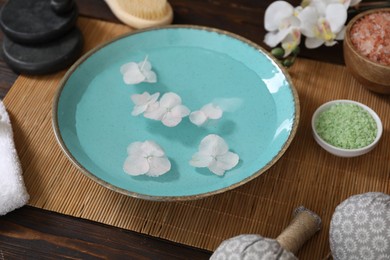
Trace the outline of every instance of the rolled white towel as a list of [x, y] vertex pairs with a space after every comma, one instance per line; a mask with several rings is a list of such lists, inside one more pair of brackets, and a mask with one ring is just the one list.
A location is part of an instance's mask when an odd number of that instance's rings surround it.
[[16, 151], [13, 139], [13, 134], [10, 119], [2, 101], [0, 99], [0, 216], [6, 214], [11, 211], [24, 205], [28, 202], [29, 197], [24, 184], [20, 162]]

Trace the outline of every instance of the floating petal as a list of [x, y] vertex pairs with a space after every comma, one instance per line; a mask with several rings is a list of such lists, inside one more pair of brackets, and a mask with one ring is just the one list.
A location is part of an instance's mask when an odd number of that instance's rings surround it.
[[167, 172], [171, 169], [171, 164], [168, 158], [166, 157], [152, 157], [148, 160], [150, 168], [148, 172], [146, 174], [149, 176], [156, 177], [161, 175]]
[[156, 143], [154, 141], [150, 141], [146, 140], [148, 141], [143, 142], [141, 148], [143, 153], [144, 152], [148, 157], [152, 156], [156, 156], [160, 157], [165, 155], [165, 153], [161, 147]]
[[222, 117], [223, 113], [222, 109], [218, 106], [211, 103], [209, 103], [201, 108], [201, 111], [203, 111], [205, 115], [211, 119], [215, 119], [214, 120], [218, 119]]
[[149, 164], [146, 158], [140, 156], [136, 156], [132, 155], [127, 157], [124, 163], [123, 169], [127, 174], [135, 176], [144, 174], [148, 172], [150, 167], [149, 168]]
[[151, 63], [147, 60], [149, 56], [146, 56], [144, 61], [138, 63], [132, 62], [127, 63], [121, 66], [120, 71], [123, 75], [123, 79], [126, 84], [137, 84], [142, 82], [146, 82], [153, 83], [157, 82], [157, 76], [155, 72], [151, 70], [153, 68], [152, 67]]
[[169, 171], [171, 167], [171, 164], [169, 160], [165, 155], [164, 151], [157, 143], [153, 141], [148, 140], [144, 142], [136, 142], [132, 143], [128, 146], [127, 151], [129, 155], [126, 159], [123, 167], [124, 171], [130, 175], [140, 175], [145, 174], [151, 176], [158, 176], [165, 173]]
[[225, 171], [221, 166], [220, 168], [219, 162], [215, 160], [213, 160], [209, 165], [208, 167], [210, 171], [219, 176], [220, 176], [224, 175]]
[[133, 62], [129, 63], [124, 67], [122, 65], [121, 71], [125, 71], [123, 73], [123, 79], [126, 84], [137, 84], [145, 80], [145, 76], [142, 74], [137, 64]]
[[202, 139], [202, 140], [199, 146], [199, 151], [206, 154], [210, 154], [211, 156], [215, 156], [223, 154], [227, 152], [228, 152], [228, 146], [224, 139], [219, 136], [214, 134], [211, 134]]
[[159, 96], [158, 92], [151, 95], [147, 92], [142, 93], [144, 94], [133, 94], [131, 97], [132, 101], [136, 104], [135, 105], [132, 112], [133, 117], [143, 113], [148, 110], [149, 111], [151, 111], [151, 108], [155, 108], [157, 105], [155, 104]]
[[165, 110], [167, 109], [162, 107], [157, 104], [157, 105], [154, 106], [154, 109], [148, 110], [144, 113], [144, 117], [147, 118], [154, 120], [156, 120], [161, 121], [164, 116], [167, 110]]
[[213, 158], [213, 157], [207, 154], [205, 154], [201, 152], [196, 152], [192, 157], [192, 158], [189, 163], [190, 163], [191, 166], [198, 167], [208, 167], [208, 165], [212, 162]]
[[180, 105], [182, 101], [180, 97], [180, 96], [175, 93], [171, 92], [168, 92], [163, 95], [160, 100], [160, 106], [166, 108], [172, 108], [177, 105]]
[[140, 151], [142, 151], [142, 146], [143, 142], [135, 142], [131, 143], [127, 148], [127, 151], [128, 155], [133, 156], [133, 155], [138, 156], [146, 156], [146, 154], [145, 153], [141, 154], [140, 155]]
[[219, 135], [211, 134], [203, 138], [199, 146], [199, 151], [193, 155], [189, 163], [195, 167], [208, 167], [210, 171], [217, 175], [222, 176], [226, 170], [230, 170], [238, 164], [239, 160], [239, 156], [234, 153], [229, 151], [226, 142]]
[[217, 156], [216, 161], [217, 159], [218, 165], [219, 167], [225, 170], [229, 170], [233, 168], [237, 165], [239, 161], [239, 157], [238, 155], [230, 151], [222, 155]]
[[167, 112], [160, 121], [166, 126], [170, 127], [174, 127], [178, 125], [182, 120], [182, 117], [176, 115], [171, 112]]
[[195, 111], [190, 114], [189, 118], [192, 123], [198, 126], [200, 126], [204, 124], [207, 120], [208, 118], [203, 111]]
[[174, 107], [171, 110], [172, 115], [179, 117], [184, 117], [189, 115], [190, 113], [190, 111], [186, 106], [182, 105], [178, 105]]

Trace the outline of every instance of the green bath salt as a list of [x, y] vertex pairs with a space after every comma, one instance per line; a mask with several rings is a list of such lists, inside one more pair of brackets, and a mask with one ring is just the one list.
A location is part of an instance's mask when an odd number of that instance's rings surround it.
[[376, 137], [377, 131], [377, 126], [375, 121], [369, 113], [361, 107], [355, 104], [350, 104], [340, 103], [332, 106], [328, 109], [320, 113], [315, 122], [315, 127], [316, 131], [321, 138], [328, 143], [339, 148], [350, 149], [362, 148], [372, 143]]

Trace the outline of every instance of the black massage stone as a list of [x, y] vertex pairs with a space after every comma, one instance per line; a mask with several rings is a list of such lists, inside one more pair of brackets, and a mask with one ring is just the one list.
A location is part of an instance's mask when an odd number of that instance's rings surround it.
[[83, 44], [83, 38], [81, 32], [75, 26], [72, 30], [63, 36], [53, 41], [37, 45], [23, 45], [12, 41], [6, 37], [4, 37], [3, 44], [3, 51], [5, 60], [14, 71], [25, 74], [46, 74], [58, 71], [65, 68], [74, 63], [81, 53]]
[[9, 0], [3, 7], [0, 16], [0, 25], [5, 35], [14, 42], [25, 44], [45, 43], [58, 38], [62, 36], [73, 28], [77, 20], [78, 14], [77, 8], [73, 0]]

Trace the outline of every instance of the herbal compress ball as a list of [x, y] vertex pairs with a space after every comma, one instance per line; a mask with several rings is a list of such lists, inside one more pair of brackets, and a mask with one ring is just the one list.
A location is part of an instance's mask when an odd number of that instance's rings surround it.
[[319, 216], [313, 212], [301, 206], [296, 209], [293, 214], [293, 219], [288, 227], [275, 239], [265, 238], [259, 235], [254, 234], [240, 235], [223, 241], [210, 258], [210, 260], [282, 260], [288, 260], [297, 259], [294, 254], [298, 251], [300, 247], [320, 229], [321, 225], [321, 220]]
[[218, 248], [214, 253], [210, 259], [211, 260], [246, 259], [260, 259], [258, 260], [267, 259], [277, 259], [294, 260], [299, 259], [294, 256], [294, 254], [284, 249], [275, 239], [265, 238], [259, 235], [249, 234], [251, 235], [240, 235], [229, 239], [224, 241]]
[[382, 260], [386, 259], [390, 259], [390, 196], [384, 193], [370, 192], [353, 196], [338, 205], [332, 217], [330, 228], [330, 245], [333, 256], [335, 260], [348, 259]]

